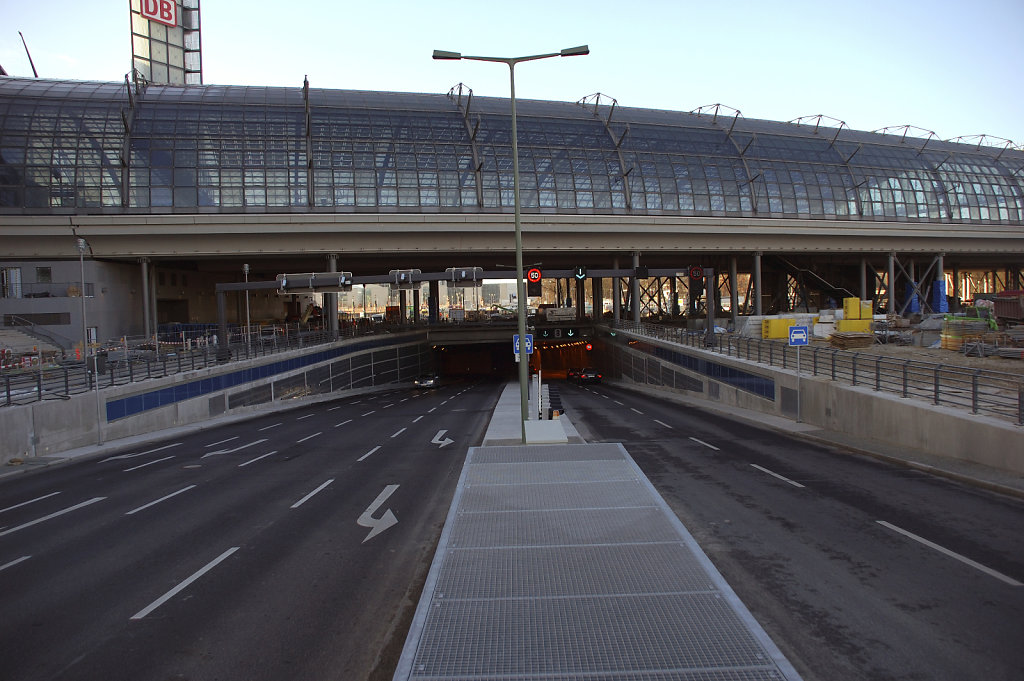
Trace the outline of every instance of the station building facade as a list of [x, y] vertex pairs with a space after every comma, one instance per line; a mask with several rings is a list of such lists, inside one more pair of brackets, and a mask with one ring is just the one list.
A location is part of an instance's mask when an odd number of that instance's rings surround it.
[[[212, 284], [239, 279], [243, 261], [268, 278], [281, 271], [322, 271], [327, 257], [341, 258], [345, 269], [385, 272], [392, 267], [474, 266], [481, 257], [511, 263], [510, 215], [514, 209], [509, 100], [476, 96], [461, 84], [445, 95], [240, 86], [81, 82], [3, 77], [0, 81], [0, 268], [5, 273], [0, 312], [33, 315], [44, 305], [67, 307], [73, 330], [75, 301], [24, 301], [33, 275], [50, 267], [50, 286], [79, 266], [78, 238], [87, 240], [86, 260], [100, 337], [143, 331], [142, 308], [171, 311], [183, 321], [213, 321]], [[718, 272], [769, 270], [782, 290], [800, 274], [826, 294], [848, 289], [874, 299], [882, 286], [916, 298], [924, 281], [952, 284], [950, 293], [969, 294], [948, 270], [985, 274], [987, 287], [1020, 288], [1024, 253], [1024, 150], [983, 137], [945, 141], [904, 128], [871, 133], [820, 116], [786, 123], [747, 119], [721, 106], [687, 113], [623, 107], [601, 95], [574, 102], [520, 101], [518, 105], [521, 196], [527, 250], [547, 266], [601, 265], [637, 260], [656, 268], [714, 261]]]

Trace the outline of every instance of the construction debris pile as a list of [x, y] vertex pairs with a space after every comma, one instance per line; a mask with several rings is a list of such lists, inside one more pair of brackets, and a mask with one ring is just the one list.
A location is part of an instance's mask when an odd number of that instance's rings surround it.
[[853, 298], [844, 299], [842, 309], [825, 310], [815, 313], [788, 313], [783, 315], [752, 317], [737, 331], [743, 336], [770, 339], [787, 339], [791, 326], [806, 326], [814, 340], [828, 340], [830, 346], [841, 349], [853, 349], [869, 347], [877, 343], [937, 348], [979, 357], [993, 356], [1024, 359], [1024, 290], [1000, 293], [991, 300], [979, 300], [962, 313], [924, 316], [915, 315], [909, 319], [892, 314], [874, 314], [871, 302]]

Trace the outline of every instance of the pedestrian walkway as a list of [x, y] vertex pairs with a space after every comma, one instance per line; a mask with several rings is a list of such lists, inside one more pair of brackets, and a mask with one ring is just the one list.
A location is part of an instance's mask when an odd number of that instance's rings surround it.
[[501, 431], [518, 418], [517, 402], [501, 400], [484, 445], [469, 450], [443, 533], [394, 678], [400, 681], [453, 679], [613, 679], [795, 680], [799, 677], [620, 444], [487, 445], [505, 438]]

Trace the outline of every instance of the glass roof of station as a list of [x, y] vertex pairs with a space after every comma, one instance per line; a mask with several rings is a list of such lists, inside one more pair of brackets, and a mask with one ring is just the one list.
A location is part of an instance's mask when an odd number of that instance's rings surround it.
[[[232, 86], [151, 86], [138, 90], [125, 84], [0, 78], [0, 214], [94, 213], [248, 213], [289, 212], [496, 213], [513, 211], [513, 189], [509, 103], [507, 99], [474, 97], [460, 88], [447, 95]], [[733, 115], [636, 109], [600, 104], [518, 101], [518, 116], [522, 206], [525, 213], [869, 220], [1022, 225], [1024, 221], [1024, 151], [802, 124], [747, 119]]]

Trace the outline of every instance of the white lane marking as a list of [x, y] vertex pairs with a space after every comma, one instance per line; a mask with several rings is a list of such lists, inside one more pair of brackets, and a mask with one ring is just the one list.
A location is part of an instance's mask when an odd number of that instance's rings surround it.
[[32, 557], [29, 554], [20, 558], [14, 560], [6, 564], [0, 566], [0, 572], [10, 567], [12, 567]]
[[301, 443], [302, 443], [313, 438], [318, 436], [322, 434], [322, 431], [316, 433], [301, 439], [297, 440], [296, 444]]
[[443, 406], [448, 403], [449, 400], [445, 400], [439, 405], [442, 406]]
[[308, 500], [331, 484], [335, 479], [330, 479], [328, 480], [306, 495], [290, 507], [293, 509], [297, 508], [303, 504]]
[[304, 420], [304, 419], [312, 417], [316, 415], [315, 413], [312, 413], [301, 417], [299, 417], [295, 420]]
[[[441, 448], [455, 442], [451, 439], [444, 436], [449, 431], [445, 430], [439, 430], [431, 441], [432, 444], [438, 444]], [[440, 438], [444, 438], [443, 440]]]
[[238, 467], [243, 467], [260, 460], [264, 458], [268, 457], [277, 453], [277, 451], [275, 450], [266, 454], [259, 456], [255, 458], [239, 464]]
[[262, 439], [240, 446], [230, 450], [219, 450], [205, 454], [200, 458], [205, 458], [213, 455], [222, 454], [227, 454], [239, 451], [247, 448], [267, 441], [267, 439]]
[[421, 415], [419, 416], [413, 420], [413, 423], [415, 423], [424, 418], [424, 415]]
[[377, 497], [357, 519], [357, 524], [363, 527], [371, 528], [370, 532], [364, 539], [362, 543], [365, 543], [375, 536], [395, 525], [398, 521], [393, 512], [389, 509], [386, 510], [379, 520], [372, 517], [373, 513], [377, 511], [398, 488], [397, 484], [387, 485]]
[[624, 406], [624, 403], [618, 400], [614, 400], [614, 401], [616, 404]]
[[404, 398], [400, 400], [400, 402], [404, 402], [408, 400], [410, 398]]
[[702, 445], [715, 451], [719, 451], [721, 450], [717, 447], [701, 440], [693, 437], [689, 437], [689, 439], [697, 443]]
[[396, 437], [405, 431], [407, 429], [404, 427], [399, 430], [390, 436], [391, 438], [395, 438]]
[[436, 407], [435, 407], [428, 410], [428, 413], [433, 413], [435, 411]]
[[0, 532], [0, 536], [4, 536], [20, 530], [46, 521], [106, 499], [106, 497], [97, 497], [65, 509], [55, 512], [43, 517], [15, 527]]
[[337, 405], [339, 406], [332, 407], [326, 410], [328, 411], [328, 412], [336, 410], [341, 408], [345, 405]]
[[370, 411], [365, 413], [360, 416], [363, 417], [368, 416], [375, 413], [375, 410], [372, 410]]
[[806, 486], [761, 466], [757, 464], [751, 463], [751, 466], [776, 478], [799, 488], [803, 488]]
[[114, 460], [133, 458], [147, 454], [152, 453], [179, 446], [184, 443], [179, 442], [133, 454], [118, 455], [103, 459], [99, 462], [104, 462]]
[[605, 399], [612, 399], [607, 395], [603, 394], [599, 394]]
[[171, 459], [175, 458], [174, 455], [155, 460], [133, 467], [127, 469], [123, 469], [123, 472], [129, 472], [133, 471], [161, 462]]
[[229, 442], [239, 439], [240, 436], [235, 436], [230, 438], [209, 444], [205, 445], [206, 448], [208, 448]]
[[643, 415], [643, 412], [635, 408], [630, 407], [631, 411], [633, 411], [638, 414]]
[[655, 422], [665, 427], [672, 429], [672, 426], [657, 419], [654, 419], [654, 423]]
[[173, 497], [196, 487], [194, 484], [155, 500], [128, 512], [124, 515], [131, 515], [148, 508]]
[[356, 460], [361, 462], [379, 450], [382, 446], [377, 446]]
[[390, 408], [390, 407], [394, 406], [394, 403], [390, 403], [382, 406], [382, 409]]
[[1024, 586], [1021, 582], [977, 562], [951, 550], [941, 546], [922, 537], [885, 521], [878, 520], [877, 523], [885, 527], [901, 534], [941, 553], [962, 562], [1011, 586]]
[[283, 424], [280, 422], [258, 429], [259, 432], [265, 431], [279, 426]]
[[204, 575], [229, 557], [241, 547], [232, 547], [188, 578], [169, 591], [151, 604], [131, 617], [130, 620], [136, 620], [144, 618]]
[[352, 422], [352, 419], [348, 419], [344, 421], [339, 423], [338, 423], [332, 426], [336, 428], [347, 424]]
[[0, 513], [15, 509], [23, 506], [28, 505], [47, 498], [60, 494], [60, 492], [54, 492], [49, 494], [27, 501], [2, 509], [0, 509]]

